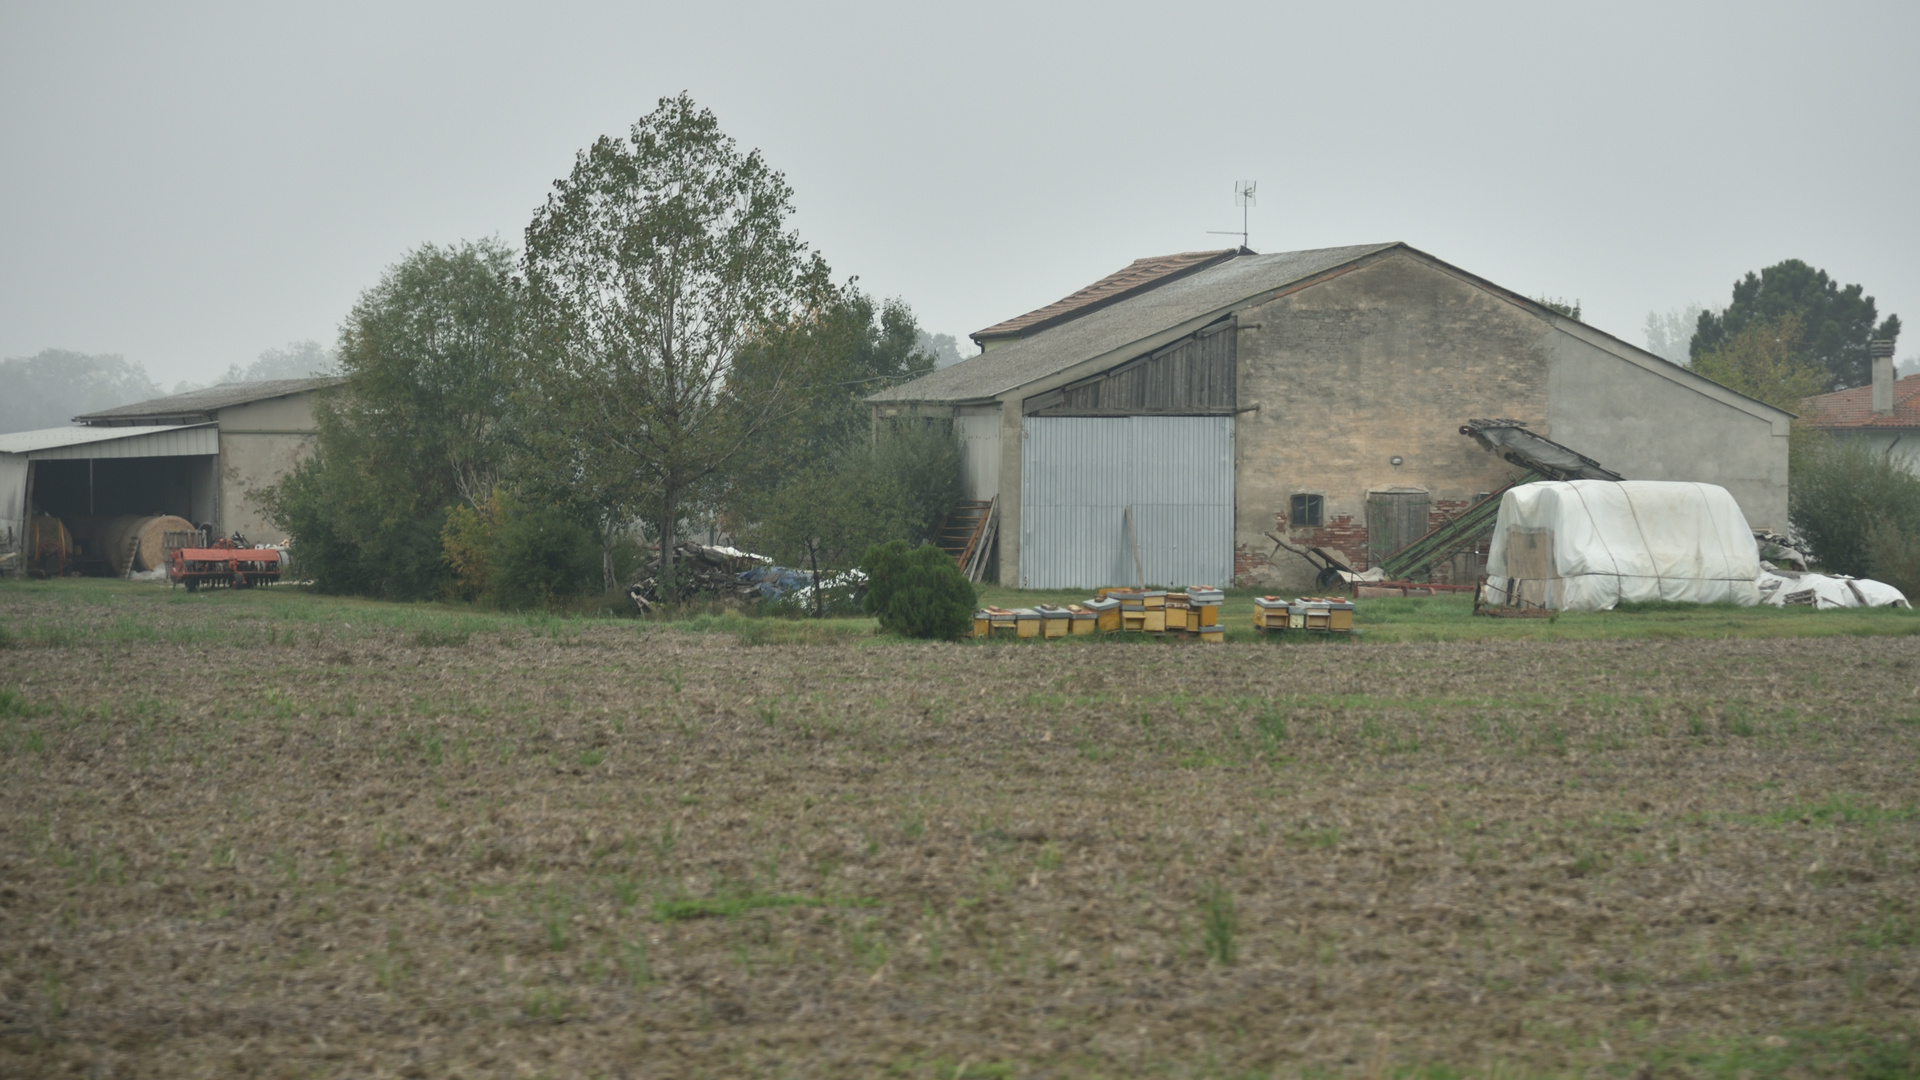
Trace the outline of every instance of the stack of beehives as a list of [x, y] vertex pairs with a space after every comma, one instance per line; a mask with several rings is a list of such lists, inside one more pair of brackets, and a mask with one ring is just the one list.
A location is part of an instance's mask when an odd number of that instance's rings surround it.
[[1195, 586], [1184, 592], [1115, 588], [1099, 589], [1096, 597], [1079, 604], [1013, 609], [986, 607], [974, 612], [975, 637], [994, 635], [1042, 639], [1094, 633], [1135, 632], [1197, 636], [1202, 642], [1219, 643], [1224, 640], [1218, 617], [1224, 593], [1211, 587]]
[[1351, 601], [1335, 597], [1308, 597], [1289, 600], [1274, 595], [1254, 598], [1254, 627], [1263, 633], [1293, 631], [1334, 634], [1352, 633], [1354, 605]]

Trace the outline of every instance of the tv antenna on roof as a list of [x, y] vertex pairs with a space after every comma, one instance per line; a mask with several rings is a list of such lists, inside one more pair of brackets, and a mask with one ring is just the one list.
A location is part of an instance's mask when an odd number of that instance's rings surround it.
[[1243, 228], [1237, 232], [1229, 231], [1208, 230], [1208, 235], [1239, 235], [1242, 239], [1241, 248], [1250, 250], [1248, 243], [1248, 223], [1249, 219], [1248, 208], [1256, 203], [1255, 193], [1258, 182], [1250, 180], [1235, 182], [1235, 202], [1243, 210]]

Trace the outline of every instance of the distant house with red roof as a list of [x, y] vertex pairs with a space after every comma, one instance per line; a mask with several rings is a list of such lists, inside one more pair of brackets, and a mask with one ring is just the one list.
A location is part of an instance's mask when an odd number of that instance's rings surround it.
[[1809, 399], [1802, 406], [1801, 422], [1839, 438], [1862, 442], [1877, 451], [1884, 451], [1904, 461], [1909, 470], [1920, 475], [1920, 373], [1895, 379], [1890, 356], [1875, 358], [1873, 384], [1837, 391]]

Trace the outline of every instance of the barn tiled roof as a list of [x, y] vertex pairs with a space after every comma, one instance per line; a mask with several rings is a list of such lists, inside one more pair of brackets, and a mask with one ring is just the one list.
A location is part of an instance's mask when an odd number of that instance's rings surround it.
[[1338, 268], [1370, 255], [1403, 245], [1392, 243], [1310, 250], [1262, 255], [1234, 255], [1143, 291], [1137, 291], [1090, 312], [1021, 337], [903, 385], [869, 396], [869, 402], [949, 403], [984, 400], [1141, 341], [1183, 323], [1221, 313], [1246, 300]]
[[1171, 279], [1227, 259], [1237, 254], [1235, 248], [1172, 254], [1139, 259], [1125, 267], [1046, 306], [975, 332], [971, 336], [976, 343], [984, 345], [989, 340], [1011, 337], [1018, 338], [1078, 317], [1098, 308], [1162, 284]]
[[1893, 411], [1889, 414], [1875, 414], [1872, 409], [1872, 387], [1868, 385], [1833, 392], [1808, 399], [1802, 407], [1802, 420], [1812, 427], [1838, 429], [1892, 428], [1920, 428], [1920, 373], [1895, 380], [1892, 385], [1893, 395]]
[[157, 423], [176, 417], [203, 416], [219, 409], [336, 385], [345, 381], [343, 377], [316, 378], [256, 381], [222, 384], [207, 388], [167, 396], [74, 417], [78, 424], [136, 423], [145, 420]]

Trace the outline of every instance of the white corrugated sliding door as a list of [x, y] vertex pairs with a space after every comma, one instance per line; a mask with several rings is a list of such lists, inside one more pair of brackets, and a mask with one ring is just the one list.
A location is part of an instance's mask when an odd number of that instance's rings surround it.
[[1132, 525], [1146, 582], [1169, 586], [1231, 584], [1233, 520], [1233, 418], [1136, 416], [1132, 417], [1028, 417], [1023, 420], [1020, 569], [1022, 588], [1089, 588], [1133, 584], [1136, 576], [1126, 528], [1126, 508], [1132, 507]]

